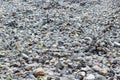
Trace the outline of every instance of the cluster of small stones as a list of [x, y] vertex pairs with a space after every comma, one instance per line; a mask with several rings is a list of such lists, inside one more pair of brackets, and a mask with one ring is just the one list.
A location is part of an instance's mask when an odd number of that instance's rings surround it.
[[0, 80], [120, 80], [120, 0], [0, 0]]

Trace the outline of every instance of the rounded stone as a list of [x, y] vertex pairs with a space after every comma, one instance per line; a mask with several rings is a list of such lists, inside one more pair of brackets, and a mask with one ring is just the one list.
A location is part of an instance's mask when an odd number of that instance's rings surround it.
[[94, 80], [95, 78], [96, 77], [92, 74], [88, 74], [86, 78], [84, 79], [87, 80]]
[[40, 76], [44, 76], [45, 75], [45, 71], [41, 68], [37, 68], [39, 69], [34, 70], [33, 74], [35, 77]]

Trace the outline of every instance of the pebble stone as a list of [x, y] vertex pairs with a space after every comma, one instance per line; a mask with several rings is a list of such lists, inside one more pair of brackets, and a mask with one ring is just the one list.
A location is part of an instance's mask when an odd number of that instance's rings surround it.
[[41, 68], [38, 68], [34, 70], [33, 75], [37, 77], [38, 76], [44, 76], [45, 75], [45, 71]]
[[96, 77], [92, 74], [88, 74], [85, 79], [86, 80], [94, 80], [95, 78]]
[[119, 67], [120, 63], [119, 57], [120, 55], [120, 35], [119, 37], [120, 31], [120, 0], [0, 0], [0, 80], [36, 80], [40, 79], [57, 80], [91, 80], [89, 79], [96, 80], [114, 80], [119, 79], [119, 75], [120, 71]]

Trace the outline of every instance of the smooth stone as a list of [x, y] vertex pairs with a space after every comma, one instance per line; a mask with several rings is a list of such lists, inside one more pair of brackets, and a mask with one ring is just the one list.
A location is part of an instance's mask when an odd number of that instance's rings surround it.
[[118, 42], [114, 42], [114, 46], [116, 47], [120, 47], [120, 43]]
[[117, 77], [118, 80], [120, 80], [120, 74], [118, 74]]
[[91, 74], [88, 74], [84, 80], [94, 80], [95, 79], [95, 75]]
[[40, 56], [35, 56], [34, 58], [33, 56], [33, 61], [39, 61]]
[[28, 64], [30, 65], [26, 65], [25, 70], [29, 71], [30, 69], [31, 71], [32, 67], [35, 67], [33, 66], [37, 64]]
[[84, 72], [80, 72], [80, 75], [84, 77], [85, 77], [86, 73]]
[[53, 55], [56, 56], [60, 56], [61, 55], [60, 52], [54, 52]]
[[95, 65], [91, 68], [93, 68], [93, 70], [98, 71], [102, 69], [98, 66], [96, 65]]
[[42, 49], [42, 51], [40, 51], [44, 54], [46, 54], [48, 51], [48, 49]]
[[102, 69], [98, 71], [100, 72], [99, 73], [103, 75], [107, 75], [108, 73], [107, 69]]
[[15, 67], [19, 67], [21, 65], [20, 62], [13, 62], [15, 63], [11, 64], [11, 66]]
[[54, 64], [56, 61], [54, 58], [51, 60], [50, 59], [50, 63]]
[[38, 68], [34, 70], [33, 74], [35, 77], [40, 76], [44, 76], [45, 75], [45, 71], [41, 68]]
[[107, 79], [103, 76], [98, 74], [95, 75], [95, 80], [105, 80]]
[[5, 53], [3, 52], [1, 53], [0, 51], [0, 58], [3, 57], [5, 57]]
[[93, 70], [97, 71], [98, 72], [103, 75], [107, 75], [108, 74], [108, 70], [105, 68], [100, 68], [99, 66], [95, 65], [94, 67], [93, 65]]
[[22, 53], [23, 58], [25, 59], [29, 59], [29, 56], [25, 55], [27, 54]]

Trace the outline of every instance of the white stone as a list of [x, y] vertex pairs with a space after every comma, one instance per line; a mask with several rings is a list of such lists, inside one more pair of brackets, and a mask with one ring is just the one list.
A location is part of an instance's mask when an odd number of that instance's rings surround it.
[[120, 43], [116, 42], [114, 42], [114, 46], [119, 47], [120, 47]]
[[88, 74], [86, 78], [86, 80], [94, 80], [95, 78], [96, 77], [92, 74]]

